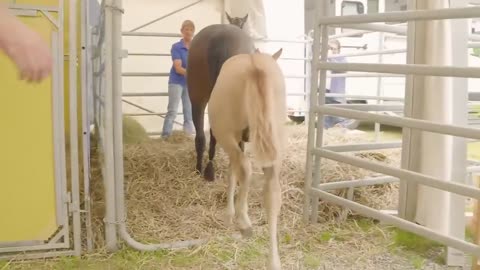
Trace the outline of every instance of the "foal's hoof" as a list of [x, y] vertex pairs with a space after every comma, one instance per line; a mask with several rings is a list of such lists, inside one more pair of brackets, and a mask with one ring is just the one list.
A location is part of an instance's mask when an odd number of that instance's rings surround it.
[[281, 267], [281, 263], [279, 259], [275, 261], [269, 261], [267, 265], [267, 270], [279, 270], [283, 269]]
[[234, 224], [234, 220], [233, 215], [226, 213], [225, 213], [222, 218], [222, 219], [224, 226], [229, 227], [233, 226]]
[[204, 178], [208, 181], [214, 181], [215, 179], [215, 175], [214, 171], [213, 164], [212, 162], [209, 162], [206, 167], [204, 173]]
[[253, 228], [251, 227], [250, 227], [243, 229], [239, 229], [241, 234], [243, 238], [251, 238], [253, 235]]

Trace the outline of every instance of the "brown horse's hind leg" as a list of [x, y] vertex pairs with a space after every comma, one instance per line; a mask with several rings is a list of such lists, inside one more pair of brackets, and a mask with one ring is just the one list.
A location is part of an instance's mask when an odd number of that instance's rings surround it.
[[245, 142], [249, 142], [249, 129], [248, 127], [246, 128], [242, 131], [242, 139], [239, 143], [239, 146], [242, 152], [245, 152]]
[[205, 137], [204, 128], [204, 120], [205, 104], [197, 104], [192, 102], [192, 119], [196, 130], [195, 141], [195, 147], [197, 156], [197, 160], [196, 169], [200, 175], [202, 171], [202, 165], [203, 155], [205, 148], [206, 141]]
[[205, 169], [204, 176], [206, 180], [210, 181], [214, 181], [215, 179], [215, 173], [213, 164], [213, 160], [215, 155], [216, 139], [213, 134], [211, 128], [210, 131], [210, 135], [209, 154], [209, 160]]
[[242, 132], [242, 141], [247, 142], [249, 142], [249, 127], [245, 128]]

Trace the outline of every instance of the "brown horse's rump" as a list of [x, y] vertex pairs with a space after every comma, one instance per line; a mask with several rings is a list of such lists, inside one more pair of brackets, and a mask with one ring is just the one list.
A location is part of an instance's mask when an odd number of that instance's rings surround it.
[[[254, 53], [255, 49], [254, 43], [251, 37], [238, 26], [226, 24], [214, 24], [202, 29], [193, 39], [189, 51], [187, 70], [187, 85], [192, 107], [192, 117], [196, 131], [195, 144], [197, 155], [197, 163], [196, 168], [198, 172], [202, 172], [202, 161], [205, 148], [204, 119], [205, 109], [216, 81], [219, 73], [224, 62], [231, 57], [238, 54], [247, 54]], [[214, 171], [212, 162], [215, 152], [215, 138], [211, 136], [210, 143], [209, 158], [209, 162], [205, 171], [205, 178], [210, 181], [214, 181]]]
[[[189, 90], [190, 98], [193, 102], [208, 102], [209, 97], [220, 71], [221, 67], [226, 60], [232, 56], [242, 53], [253, 53], [255, 49], [253, 41], [243, 30], [236, 26], [225, 24], [215, 24], [202, 29], [193, 39], [191, 45], [188, 58], [187, 74], [187, 82]], [[202, 88], [202, 90], [193, 90], [198, 88]]]

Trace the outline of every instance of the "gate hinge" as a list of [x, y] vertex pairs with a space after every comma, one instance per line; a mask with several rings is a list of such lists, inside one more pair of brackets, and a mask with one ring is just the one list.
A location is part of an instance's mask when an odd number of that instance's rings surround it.
[[67, 196], [66, 200], [65, 200], [67, 204], [68, 213], [73, 213], [78, 212], [80, 211], [79, 206], [74, 204], [72, 199], [72, 195], [71, 192], [67, 192], [66, 196]]

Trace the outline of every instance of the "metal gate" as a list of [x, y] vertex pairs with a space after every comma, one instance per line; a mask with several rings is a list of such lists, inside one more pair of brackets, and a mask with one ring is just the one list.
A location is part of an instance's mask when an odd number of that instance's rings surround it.
[[[12, 106], [21, 108], [32, 104], [30, 110], [39, 110], [35, 117], [24, 118], [18, 115], [15, 121], [19, 122], [31, 119], [41, 125], [34, 133], [28, 132], [29, 140], [35, 140], [37, 135], [41, 140], [34, 143], [46, 148], [36, 148], [28, 154], [34, 156], [37, 160], [27, 162], [22, 169], [39, 174], [26, 179], [22, 175], [10, 178], [2, 184], [2, 190], [8, 193], [1, 198], [8, 200], [3, 203], [1, 229], [4, 234], [0, 239], [0, 259], [29, 259], [81, 254], [81, 234], [78, 145], [77, 119], [76, 43], [77, 1], [73, 0], [68, 1], [60, 0], [56, 6], [49, 6], [44, 3], [34, 5], [22, 4], [10, 4], [9, 8], [14, 14], [23, 18], [36, 29], [50, 39], [52, 55], [54, 60], [51, 81], [43, 85], [48, 89], [36, 89], [39, 94], [26, 93], [30, 95], [22, 100], [20, 92], [29, 87], [15, 82], [12, 87], [18, 87], [17, 91], [11, 91], [15, 96], [5, 108]], [[69, 84], [68, 88], [70, 116], [68, 120], [70, 124], [69, 150], [71, 164], [66, 164], [65, 104], [64, 69], [69, 64]], [[66, 13], [67, 7], [69, 11], [69, 28], [65, 29]], [[64, 55], [64, 40], [68, 40], [69, 51]], [[22, 125], [32, 128], [32, 123], [26, 122]], [[13, 219], [10, 212], [17, 212]], [[65, 30], [69, 32], [69, 36], [64, 36]], [[9, 69], [5, 68], [3, 72], [10, 73]], [[17, 164], [9, 166], [19, 169]], [[24, 134], [16, 134], [21, 139]], [[66, 189], [69, 183], [72, 189]], [[68, 166], [71, 174], [67, 175]], [[2, 63], [2, 67], [6, 67], [6, 63]], [[39, 98], [32, 102], [31, 98]], [[15, 128], [12, 132], [20, 132]], [[43, 167], [40, 173], [38, 167]], [[9, 84], [10, 79], [4, 82]], [[6, 236], [9, 240], [3, 241]], [[20, 194], [15, 193], [20, 190]]]
[[[364, 24], [380, 22], [396, 22], [409, 21], [409, 26], [416, 21], [453, 19], [477, 17], [480, 12], [478, 7], [473, 8], [454, 8], [435, 10], [392, 12], [381, 14], [341, 16], [337, 17], [317, 17], [314, 33], [312, 71], [312, 81], [311, 85], [307, 161], [306, 168], [304, 218], [316, 222], [318, 215], [318, 208], [320, 199], [346, 207], [358, 213], [396, 226], [400, 228], [420, 235], [473, 255], [480, 256], [480, 247], [459, 239], [441, 234], [425, 227], [413, 223], [404, 218], [393, 216], [360, 204], [350, 200], [338, 197], [327, 191], [340, 188], [352, 188], [401, 180], [405, 183], [416, 183], [446, 191], [471, 198], [480, 198], [480, 189], [466, 185], [447, 181], [405, 169], [399, 169], [341, 154], [347, 150], [354, 151], [399, 147], [385, 143], [379, 143], [366, 145], [330, 146], [323, 146], [323, 115], [329, 115], [370, 121], [410, 129], [480, 140], [480, 131], [476, 129], [444, 124], [404, 117], [395, 117], [362, 111], [362, 105], [344, 105], [337, 107], [325, 104], [327, 70], [342, 71], [370, 72], [396, 74], [472, 78], [480, 78], [480, 68], [446, 67], [411, 64], [374, 64], [352, 63], [327, 63], [328, 46], [328, 28], [346, 25]], [[321, 157], [370, 170], [385, 175], [377, 178], [348, 181], [337, 183], [321, 183], [320, 163]], [[317, 4], [315, 14], [322, 14], [322, 9], [328, 10], [329, 1], [323, 1], [323, 7]], [[405, 98], [405, 110], [404, 115], [410, 116], [408, 109], [413, 105], [409, 99]], [[370, 111], [381, 111], [386, 109], [368, 105]], [[406, 159], [406, 149], [402, 149], [402, 160]], [[408, 135], [404, 140], [404, 146], [408, 141]], [[409, 46], [407, 51], [411, 52], [413, 47]], [[413, 39], [410, 34], [408, 39]]]

